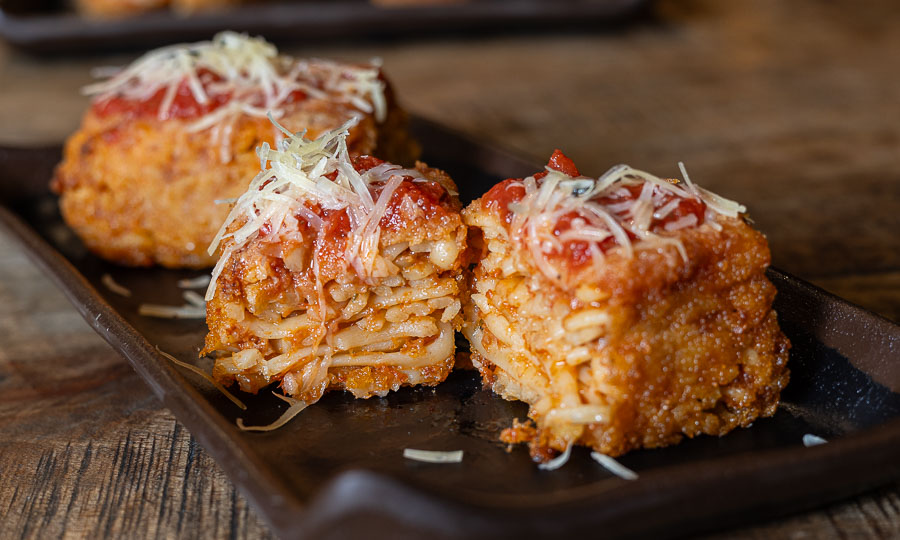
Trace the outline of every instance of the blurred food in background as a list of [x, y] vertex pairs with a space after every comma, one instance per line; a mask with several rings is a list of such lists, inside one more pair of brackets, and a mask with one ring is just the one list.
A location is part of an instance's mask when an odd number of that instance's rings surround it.
[[196, 41], [222, 30], [245, 32], [280, 42], [315, 42], [347, 39], [432, 37], [436, 35], [472, 31], [496, 34], [528, 29], [581, 30], [593, 33], [619, 27], [625, 22], [649, 11], [650, 0], [213, 0], [0, 0], [0, 38], [13, 46], [35, 53], [65, 54], [132, 49], [144, 49], [180, 42]]
[[74, 0], [74, 5], [78, 12], [88, 16], [99, 17], [118, 17], [138, 15], [156, 9], [170, 8], [174, 11], [187, 14], [198, 11], [205, 11], [219, 9], [247, 2], [247, 0]]

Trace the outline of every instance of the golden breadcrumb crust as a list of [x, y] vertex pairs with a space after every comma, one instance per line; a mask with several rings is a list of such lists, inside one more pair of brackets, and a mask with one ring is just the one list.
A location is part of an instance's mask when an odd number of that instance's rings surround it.
[[[674, 248], [636, 251], [633, 259], [611, 251], [600, 269], [590, 266], [569, 269], [558, 283], [548, 279], [506, 237], [506, 223], [477, 200], [463, 211], [467, 225], [483, 234], [483, 252], [468, 291], [482, 303], [465, 300], [465, 332], [472, 342], [472, 358], [487, 384], [505, 398], [527, 400], [536, 429], [518, 425], [503, 434], [506, 442], [529, 442], [534, 459], [545, 461], [574, 442], [615, 457], [633, 449], [665, 446], [699, 434], [721, 435], [774, 413], [782, 390], [788, 382], [788, 341], [778, 327], [775, 311], [771, 309], [776, 290], [764, 274], [771, 258], [765, 238], [740, 219], [718, 217], [721, 233], [708, 224], [678, 231], [688, 259], [684, 261]], [[605, 411], [600, 421], [567, 422], [551, 420], [549, 410], [591, 404]], [[590, 314], [600, 322], [599, 327], [577, 327], [578, 316]], [[512, 333], [501, 340], [490, 328], [506, 329]], [[578, 332], [597, 337], [579, 344]], [[524, 344], [524, 352], [509, 345], [518, 339]], [[484, 322], [489, 315], [493, 326]]]
[[[323, 231], [320, 235], [301, 219], [298, 231], [281, 231], [276, 243], [270, 238], [256, 237], [234, 252], [219, 275], [214, 296], [207, 304], [207, 324], [209, 329], [202, 354], [241, 351], [254, 348], [265, 359], [304, 347], [322, 328], [334, 333], [364, 319], [375, 324], [384, 323], [384, 309], [375, 307], [378, 288], [384, 288], [384, 280], [364, 279], [355, 272], [345, 257], [348, 226], [344, 210], [333, 213], [318, 210], [323, 222]], [[380, 251], [397, 244], [422, 245], [435, 242], [451, 242], [457, 254], [451, 268], [436, 275], [448, 289], [448, 296], [457, 299], [463, 280], [467, 231], [462, 221], [455, 183], [442, 171], [417, 162], [416, 168], [428, 182], [405, 181], [394, 192], [387, 210], [381, 221]], [[333, 367], [328, 369], [327, 384], [307, 392], [294, 392], [284, 386], [286, 392], [309, 403], [319, 400], [323, 391], [338, 389], [351, 390], [358, 398], [379, 395], [406, 385], [433, 385], [443, 382], [453, 367], [454, 355], [452, 351], [435, 363], [413, 368], [395, 365]], [[212, 377], [226, 385], [238, 383], [242, 390], [252, 392], [283, 379], [290, 371], [271, 374], [256, 365], [237, 371], [217, 361]], [[314, 326], [293, 332], [284, 339], [270, 339], [260, 336], [249, 321], [259, 319], [278, 326], [300, 313], [317, 320]], [[334, 299], [330, 292], [335, 288], [355, 288], [354, 298], [363, 294], [370, 298], [367, 305], [349, 318], [340, 318], [347, 310], [348, 301]], [[401, 340], [399, 351], [412, 356], [418, 356], [437, 336]], [[401, 282], [393, 284], [395, 289], [407, 286], [407, 280], [399, 268], [391, 274]], [[324, 294], [329, 314], [322, 323], [319, 315]], [[291, 266], [297, 253], [303, 253], [301, 266]], [[455, 330], [461, 325], [461, 317], [457, 314], [451, 322]], [[428, 260], [428, 253], [415, 254], [417, 261]], [[237, 221], [229, 227], [232, 232], [244, 224]], [[233, 241], [225, 239], [226, 250]]]
[[[206, 268], [216, 263], [217, 255], [209, 256], [206, 250], [229, 212], [229, 205], [214, 202], [240, 196], [261, 167], [255, 149], [264, 142], [274, 145], [275, 129], [268, 119], [245, 116], [236, 121], [230, 134], [230, 143], [223, 148], [212, 130], [192, 131], [188, 128], [196, 119], [171, 119], [160, 121], [154, 116], [131, 117], [120, 114], [101, 115], [93, 108], [86, 113], [80, 129], [66, 142], [63, 161], [57, 168], [51, 188], [60, 195], [60, 207], [64, 218], [92, 252], [106, 259], [123, 265], [140, 266], [160, 265], [173, 268]], [[411, 163], [418, 154], [417, 146], [407, 137], [405, 112], [393, 105], [384, 124], [377, 124], [371, 115], [364, 115], [347, 140], [349, 148], [354, 154], [371, 154], [401, 163]], [[347, 105], [320, 99], [310, 98], [294, 104], [280, 122], [293, 132], [308, 128], [307, 137], [315, 137], [325, 131], [337, 128], [358, 111]]]

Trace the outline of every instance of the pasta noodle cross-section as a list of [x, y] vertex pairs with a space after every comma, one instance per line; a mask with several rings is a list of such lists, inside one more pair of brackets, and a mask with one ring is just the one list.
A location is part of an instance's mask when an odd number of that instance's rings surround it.
[[460, 291], [466, 252], [467, 229], [462, 221], [456, 187], [447, 174], [418, 162], [411, 170], [369, 156], [353, 157], [346, 146], [350, 124], [312, 140], [287, 133], [278, 149], [260, 148], [263, 167], [245, 194], [238, 199], [210, 249], [223, 251], [206, 296], [208, 333], [204, 352], [216, 356], [213, 377], [224, 384], [237, 383], [243, 391], [254, 392], [279, 381], [283, 392], [306, 403], [314, 403], [329, 389], [346, 389], [358, 397], [382, 396], [405, 385], [434, 385], [444, 380], [454, 364], [454, 332], [462, 325]]

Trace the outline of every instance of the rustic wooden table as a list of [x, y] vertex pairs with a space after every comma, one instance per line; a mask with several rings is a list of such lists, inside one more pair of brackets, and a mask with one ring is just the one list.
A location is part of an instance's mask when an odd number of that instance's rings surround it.
[[[610, 33], [593, 34], [546, 31], [489, 38], [472, 36], [372, 45], [307, 47], [296, 53], [350, 59], [381, 56], [407, 108], [541, 161], [556, 147], [563, 148], [587, 172], [597, 174], [622, 161], [672, 176], [680, 159], [699, 183], [747, 204], [756, 223], [768, 235], [776, 265], [896, 321], [900, 319], [900, 6], [892, 0], [871, 3], [761, 0], [757, 2], [661, 1], [653, 19]], [[156, 399], [123, 359], [92, 332], [68, 302], [4, 234], [0, 237], [0, 537], [207, 537], [258, 538], [272, 535], [204, 450]], [[126, 62], [130, 56], [38, 60], [0, 47], [0, 144], [29, 144], [60, 140], [74, 129], [86, 102], [78, 93], [93, 65]], [[894, 483], [866, 495], [777, 521], [713, 535], [722, 538], [900, 538], [900, 484]]]

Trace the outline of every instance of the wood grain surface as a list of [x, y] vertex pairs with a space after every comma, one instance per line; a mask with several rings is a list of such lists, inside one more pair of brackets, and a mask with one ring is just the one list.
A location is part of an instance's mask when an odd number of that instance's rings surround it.
[[[650, 18], [611, 33], [544, 31], [540, 32], [294, 48], [293, 53], [351, 59], [381, 56], [406, 108], [541, 161], [557, 146], [569, 153], [586, 173], [597, 175], [619, 161], [665, 175], [677, 175], [676, 163], [684, 160], [694, 181], [745, 203], [759, 228], [769, 236], [775, 265], [896, 321], [900, 321], [900, 5], [893, 1], [673, 1], [659, 1]], [[0, 237], [0, 538], [268, 538], [272, 534], [191, 435], [156, 400], [124, 360], [89, 329], [59, 291], [20, 252], [9, 236]], [[25, 56], [0, 46], [0, 145], [59, 141], [75, 128], [87, 101], [78, 93], [93, 66], [127, 62], [134, 54], [46, 60]], [[713, 532], [713, 538], [900, 538], [900, 484], [893, 483], [873, 493], [799, 515], [738, 530]]]

